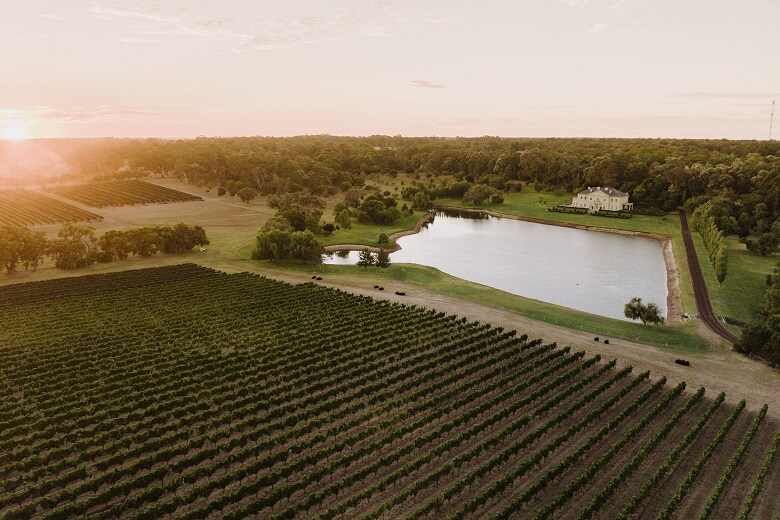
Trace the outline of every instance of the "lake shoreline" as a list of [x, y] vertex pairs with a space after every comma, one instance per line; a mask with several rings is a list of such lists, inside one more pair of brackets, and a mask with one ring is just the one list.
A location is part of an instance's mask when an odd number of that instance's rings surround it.
[[436, 210], [457, 211], [488, 214], [500, 218], [505, 218], [547, 225], [551, 225], [576, 229], [649, 238], [659, 241], [661, 246], [667, 275], [667, 322], [673, 324], [683, 323], [685, 320], [683, 316], [684, 311], [679, 280], [679, 273], [672, 250], [671, 237], [661, 234], [608, 228], [571, 223], [549, 221], [532, 217], [525, 217], [501, 212], [490, 209], [466, 208], [451, 206], [436, 206]]
[[383, 249], [391, 253], [400, 250], [401, 246], [395, 242], [398, 238], [419, 233], [424, 226], [433, 219], [436, 212], [432, 210], [427, 212], [418, 219], [414, 228], [395, 232], [389, 235], [388, 239], [392, 242], [392, 246], [385, 248], [381, 248], [374, 246], [368, 246], [356, 244], [336, 244], [323, 247], [326, 253], [334, 253], [340, 251], [358, 251], [367, 250], [374, 253], [378, 253]]
[[[504, 218], [546, 225], [551, 225], [583, 230], [643, 237], [659, 241], [662, 249], [662, 255], [665, 265], [667, 284], [667, 323], [674, 324], [679, 324], [685, 321], [683, 316], [684, 312], [679, 281], [679, 274], [672, 250], [671, 237], [661, 234], [615, 229], [571, 223], [554, 222], [536, 218], [519, 216], [489, 209], [467, 208], [440, 205], [435, 207], [436, 210], [486, 214], [499, 218]], [[420, 218], [413, 229], [396, 232], [388, 237], [393, 241], [401, 237], [418, 233], [435, 215], [435, 211], [431, 210]], [[372, 252], [379, 252], [381, 248], [354, 244], [338, 244], [325, 247], [326, 254], [341, 251], [360, 251], [366, 249]], [[400, 245], [394, 242], [392, 247], [385, 249], [391, 253], [401, 249]]]

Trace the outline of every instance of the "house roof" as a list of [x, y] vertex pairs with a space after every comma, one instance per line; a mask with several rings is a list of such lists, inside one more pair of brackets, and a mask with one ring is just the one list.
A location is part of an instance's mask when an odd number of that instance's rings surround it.
[[623, 197], [629, 195], [616, 189], [607, 187], [588, 187], [586, 190], [579, 192], [579, 195], [591, 194], [598, 191], [605, 193], [611, 197]]

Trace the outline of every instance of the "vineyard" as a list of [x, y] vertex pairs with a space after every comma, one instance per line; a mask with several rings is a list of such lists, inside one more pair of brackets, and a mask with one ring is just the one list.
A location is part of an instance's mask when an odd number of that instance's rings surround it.
[[228, 518], [573, 518], [736, 518], [775, 519], [779, 511], [780, 427], [764, 407], [759, 412], [711, 391], [671, 384], [605, 360], [499, 328], [427, 309], [353, 295], [313, 284], [291, 285], [246, 273], [230, 275], [190, 264], [5, 286], [0, 293], [0, 518]]
[[115, 181], [76, 185], [62, 186], [50, 189], [51, 191], [65, 197], [88, 206], [101, 208], [112, 206], [125, 206], [129, 205], [197, 201], [202, 200], [200, 197], [158, 185], [138, 180], [123, 180]]
[[69, 222], [88, 222], [101, 221], [102, 217], [98, 215], [28, 190], [0, 190], [0, 225], [28, 226]]

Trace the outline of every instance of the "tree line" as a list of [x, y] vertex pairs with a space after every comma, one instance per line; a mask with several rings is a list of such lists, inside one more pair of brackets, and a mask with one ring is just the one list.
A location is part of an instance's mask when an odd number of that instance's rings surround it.
[[98, 237], [93, 226], [68, 223], [63, 225], [54, 239], [49, 239], [43, 231], [39, 230], [34, 231], [26, 227], [5, 225], [0, 227], [0, 267], [8, 274], [15, 274], [20, 264], [27, 270], [35, 271], [47, 256], [54, 261], [56, 267], [64, 269], [76, 269], [88, 266], [96, 262], [107, 263], [116, 259], [123, 260], [132, 255], [146, 257], [159, 253], [176, 253], [190, 251], [197, 246], [202, 247], [210, 243], [202, 226], [191, 226], [181, 223], [174, 226], [152, 226], [133, 228], [125, 230], [110, 230]]
[[725, 237], [721, 231], [717, 226], [711, 210], [712, 204], [708, 202], [696, 208], [692, 216], [692, 224], [701, 236], [708, 254], [708, 257], [713, 268], [718, 282], [721, 283], [725, 280], [727, 273], [728, 254]]
[[496, 187], [515, 181], [533, 183], [538, 188], [573, 192], [588, 186], [611, 186], [630, 193], [637, 206], [672, 210], [692, 198], [704, 196], [717, 202], [716, 224], [723, 232], [744, 235], [765, 233], [780, 216], [780, 145], [774, 141], [686, 140], [661, 139], [524, 139], [491, 137], [471, 138], [409, 138], [397, 136], [339, 137], [323, 135], [286, 138], [256, 137], [182, 140], [140, 139], [67, 141], [49, 141], [45, 144], [55, 150], [74, 176], [123, 177], [154, 175], [174, 176], [201, 185], [224, 188], [236, 194], [245, 187], [265, 196], [307, 190], [318, 196], [328, 196], [361, 186], [371, 174], [413, 174], [422, 180], [445, 177], [447, 182], [436, 185], [446, 190], [451, 183], [463, 181]]

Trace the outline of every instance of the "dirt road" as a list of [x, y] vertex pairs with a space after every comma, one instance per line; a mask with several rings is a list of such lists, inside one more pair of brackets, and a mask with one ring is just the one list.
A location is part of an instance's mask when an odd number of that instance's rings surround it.
[[679, 213], [681, 224], [681, 229], [686, 250], [686, 254], [693, 285], [697, 309], [700, 319], [714, 332], [726, 340], [732, 343], [737, 339], [735, 335], [723, 327], [714, 312], [711, 305], [706, 286], [692, 239], [684, 209], [680, 209]]

